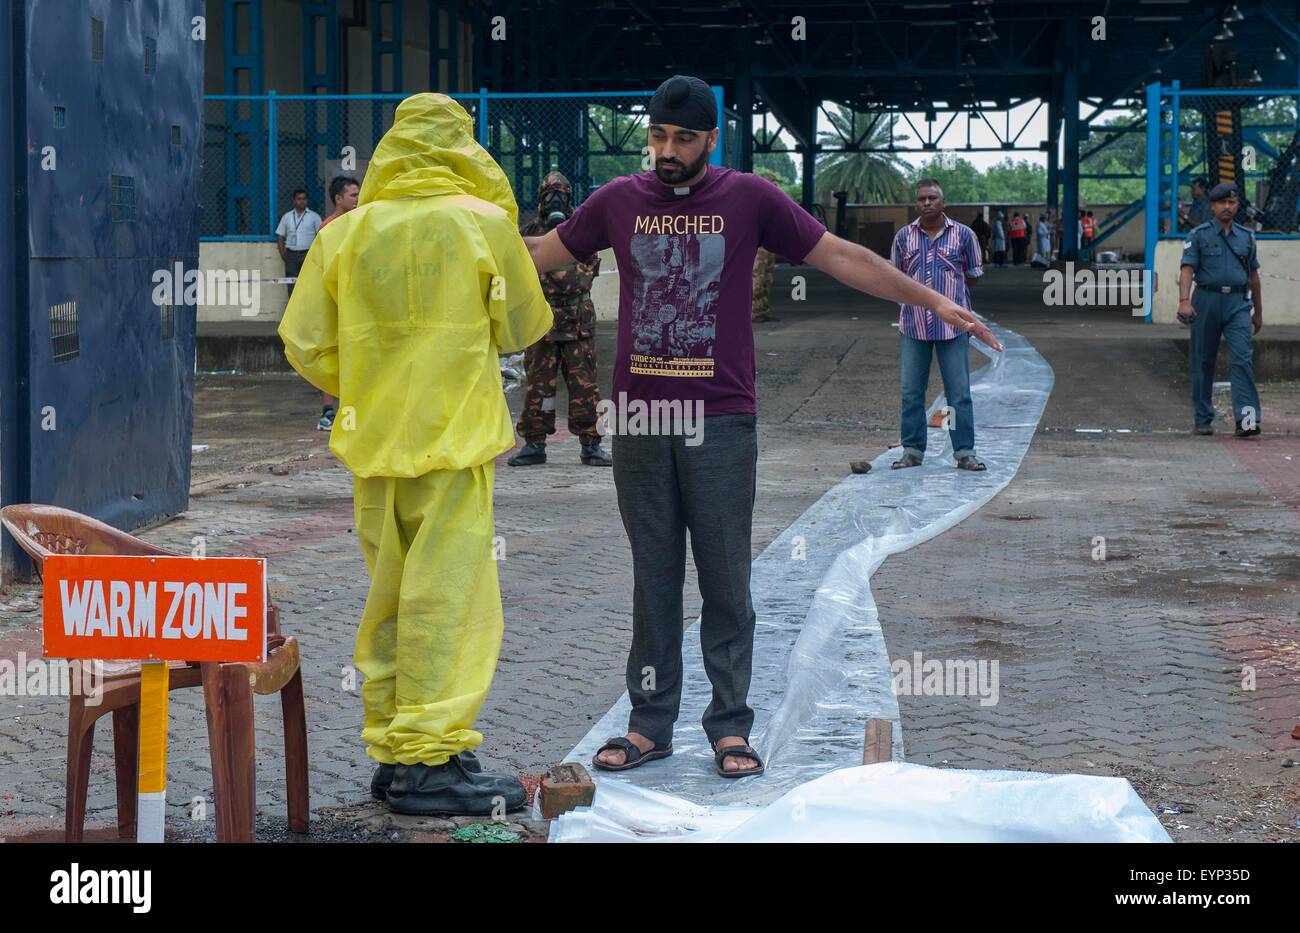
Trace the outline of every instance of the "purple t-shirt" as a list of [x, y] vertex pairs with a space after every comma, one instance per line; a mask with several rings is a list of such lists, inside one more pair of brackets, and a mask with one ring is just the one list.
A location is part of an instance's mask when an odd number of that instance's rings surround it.
[[826, 232], [825, 227], [763, 177], [709, 165], [705, 178], [687, 190], [665, 185], [651, 172], [618, 178], [595, 190], [556, 231], [570, 254], [583, 261], [601, 249], [613, 247], [620, 277], [618, 333], [613, 383], [615, 404], [633, 400], [702, 401], [704, 414], [755, 413], [755, 355], [752, 323], [752, 271], [758, 246], [793, 261], [802, 261]]

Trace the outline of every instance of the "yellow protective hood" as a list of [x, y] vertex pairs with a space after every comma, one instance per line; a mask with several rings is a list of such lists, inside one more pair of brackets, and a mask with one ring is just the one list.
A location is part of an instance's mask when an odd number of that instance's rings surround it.
[[517, 208], [504, 174], [471, 136], [469, 117], [444, 95], [419, 94], [398, 106], [396, 123], [379, 143], [366, 174], [358, 206], [321, 229], [307, 254], [279, 328], [288, 361], [314, 385], [340, 399], [329, 447], [358, 477], [416, 477], [435, 470], [461, 470], [485, 464], [515, 444], [497, 355], [525, 349], [554, 326], [533, 260], [517, 229]]
[[475, 139], [472, 120], [458, 103], [444, 94], [420, 93], [403, 100], [396, 110], [394, 123], [378, 144], [366, 171], [358, 202], [358, 206], [380, 200], [457, 194], [470, 195], [495, 204], [507, 212], [512, 223], [517, 223], [517, 206], [508, 179], [497, 164]]

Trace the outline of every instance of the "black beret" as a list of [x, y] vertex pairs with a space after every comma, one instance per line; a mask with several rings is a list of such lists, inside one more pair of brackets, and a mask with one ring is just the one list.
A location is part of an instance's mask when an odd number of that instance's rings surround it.
[[1210, 201], [1217, 201], [1232, 197], [1240, 199], [1240, 195], [1237, 186], [1232, 183], [1220, 183], [1209, 190], [1207, 196]]

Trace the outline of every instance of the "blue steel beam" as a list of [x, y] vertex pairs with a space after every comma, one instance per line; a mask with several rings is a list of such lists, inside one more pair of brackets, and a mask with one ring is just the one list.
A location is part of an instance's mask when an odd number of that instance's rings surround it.
[[1077, 226], [1078, 204], [1079, 116], [1079, 68], [1078, 33], [1073, 20], [1062, 24], [1061, 32], [1064, 66], [1062, 78], [1063, 136], [1063, 186], [1061, 259], [1072, 260], [1077, 257], [1079, 247]]
[[[250, 103], [248, 116], [240, 116], [240, 103], [227, 103], [225, 109], [226, 141], [226, 230], [234, 230], [239, 225], [236, 220], [239, 199], [248, 199], [249, 233], [261, 231], [261, 220], [275, 211], [275, 205], [266, 203], [266, 190], [258, 176], [256, 156], [265, 138], [265, 108]], [[225, 0], [223, 15], [223, 89], [228, 94], [262, 95], [263, 90], [264, 68], [262, 0]], [[246, 142], [249, 155], [250, 177], [244, 180], [239, 177], [241, 139]], [[248, 76], [247, 90], [240, 87], [241, 76]], [[247, 51], [240, 52], [241, 39], [247, 37]], [[245, 35], [240, 34], [240, 21], [248, 26]], [[275, 229], [272, 218], [269, 230]]]

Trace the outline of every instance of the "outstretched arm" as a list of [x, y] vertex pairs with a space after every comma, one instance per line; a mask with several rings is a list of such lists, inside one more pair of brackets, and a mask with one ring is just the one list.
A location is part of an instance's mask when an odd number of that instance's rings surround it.
[[955, 302], [909, 277], [889, 262], [866, 248], [838, 237], [828, 232], [819, 241], [805, 259], [808, 264], [832, 276], [844, 284], [859, 290], [891, 301], [922, 306], [932, 311], [942, 320], [963, 332], [968, 332], [991, 348], [1001, 351], [1004, 347], [978, 318]]
[[542, 274], [577, 261], [564, 246], [555, 229], [552, 229], [541, 237], [524, 237], [524, 241], [538, 273]]

